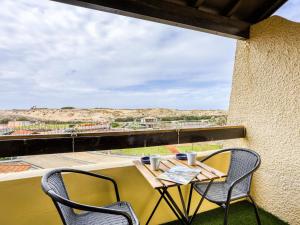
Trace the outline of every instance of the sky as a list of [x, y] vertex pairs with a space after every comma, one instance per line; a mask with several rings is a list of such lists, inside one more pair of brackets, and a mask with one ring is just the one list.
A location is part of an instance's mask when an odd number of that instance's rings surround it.
[[[184, 109], [228, 109], [231, 86], [236, 42], [232, 39], [152, 22], [72, 6], [46, 0], [0, 0], [1, 4], [0, 13], [0, 109], [25, 109], [34, 106], [40, 107], [55, 108], [70, 106], [81, 108], [150, 108], [154, 107]], [[291, 0], [276, 13], [291, 20], [300, 22], [300, 0]]]

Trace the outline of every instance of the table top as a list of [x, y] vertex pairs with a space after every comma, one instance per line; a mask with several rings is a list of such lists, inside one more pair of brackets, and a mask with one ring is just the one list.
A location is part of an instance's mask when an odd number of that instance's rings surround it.
[[169, 159], [161, 160], [160, 167], [158, 171], [154, 171], [152, 170], [150, 165], [148, 164], [142, 164], [140, 160], [135, 160], [134, 163], [136, 167], [146, 179], [150, 184], [153, 188], [157, 189], [165, 187], [177, 186], [180, 185], [180, 184], [162, 180], [157, 179], [156, 177], [173, 167], [176, 166], [185, 166], [191, 168], [200, 168], [201, 172], [200, 173], [192, 182], [203, 181], [209, 181], [213, 179], [217, 179], [219, 178], [226, 177], [226, 174], [223, 173], [205, 164], [198, 161], [196, 161], [196, 165], [194, 166], [190, 166], [188, 165], [186, 160], [178, 160], [174, 158], [173, 159]]

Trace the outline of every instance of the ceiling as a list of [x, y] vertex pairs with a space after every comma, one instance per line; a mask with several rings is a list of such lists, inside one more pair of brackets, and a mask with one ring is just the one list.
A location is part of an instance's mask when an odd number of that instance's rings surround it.
[[288, 0], [53, 0], [60, 2], [89, 8], [127, 16], [158, 22], [201, 31], [238, 39], [247, 39], [249, 36], [249, 32], [250, 26], [270, 16]]

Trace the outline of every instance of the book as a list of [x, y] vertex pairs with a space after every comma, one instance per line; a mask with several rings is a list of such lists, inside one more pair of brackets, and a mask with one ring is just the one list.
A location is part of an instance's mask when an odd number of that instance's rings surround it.
[[156, 178], [159, 179], [169, 181], [180, 184], [185, 185], [189, 183], [200, 173], [200, 169], [194, 169], [183, 166], [175, 166], [170, 169], [166, 171], [162, 174], [161, 174]]

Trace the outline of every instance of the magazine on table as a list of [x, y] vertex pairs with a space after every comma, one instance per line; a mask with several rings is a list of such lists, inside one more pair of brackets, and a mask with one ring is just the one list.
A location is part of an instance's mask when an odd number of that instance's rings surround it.
[[170, 181], [176, 183], [185, 185], [189, 183], [200, 173], [200, 169], [194, 169], [183, 166], [175, 166], [170, 169], [166, 171], [162, 174], [161, 174], [156, 178], [158, 179]]

